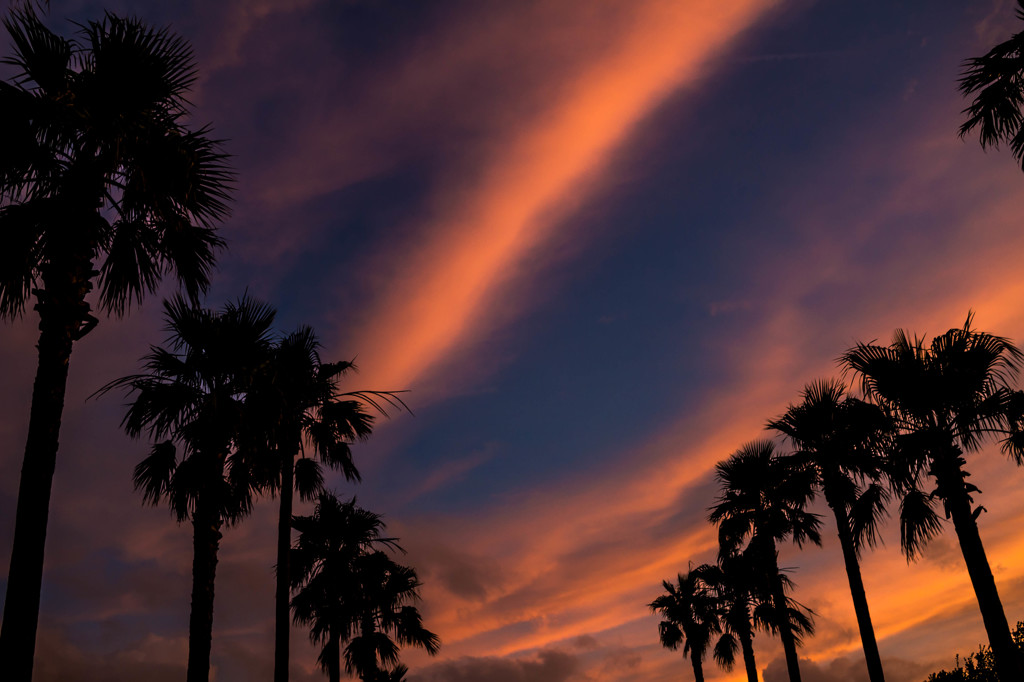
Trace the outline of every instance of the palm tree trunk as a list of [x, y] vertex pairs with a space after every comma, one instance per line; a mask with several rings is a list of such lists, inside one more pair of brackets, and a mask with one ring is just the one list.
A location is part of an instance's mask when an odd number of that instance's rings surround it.
[[291, 546], [291, 523], [293, 492], [294, 460], [289, 454], [282, 458], [279, 520], [278, 534], [275, 609], [275, 653], [274, 682], [287, 682], [289, 671], [290, 600], [290, 583], [289, 558]]
[[701, 652], [691, 648], [690, 655], [692, 665], [694, 673], [695, 682], [704, 682], [704, 678], [701, 659]]
[[37, 631], [49, 506], [56, 460], [72, 343], [88, 330], [81, 327], [89, 315], [89, 305], [84, 300], [91, 287], [92, 266], [88, 259], [76, 258], [64, 272], [55, 272], [46, 278], [49, 288], [35, 292], [38, 299], [36, 307], [40, 314], [37, 370], [33, 387], [29, 425], [20, 479], [13, 540], [0, 640], [0, 659], [3, 663], [5, 679], [14, 682], [30, 682], [33, 668], [35, 640]]
[[758, 682], [758, 676], [754, 652], [752, 642], [753, 636], [749, 624], [749, 615], [748, 613], [747, 622], [749, 627], [737, 630], [737, 635], [740, 641], [748, 682]]
[[330, 642], [332, 646], [332, 654], [329, 658], [329, 682], [341, 682], [341, 654], [340, 639], [338, 633], [332, 630], [330, 634]]
[[986, 555], [965, 485], [963, 472], [955, 462], [935, 461], [933, 470], [939, 489], [945, 493], [945, 506], [952, 519], [969, 575], [974, 588], [996, 666], [1000, 680], [1024, 680], [1024, 669], [1018, 649], [1013, 641], [1005, 614]]
[[219, 513], [211, 512], [206, 508], [206, 501], [199, 499], [197, 503], [193, 521], [194, 530], [193, 541], [194, 554], [193, 563], [193, 580], [189, 629], [189, 649], [187, 671], [187, 682], [208, 682], [211, 656], [214, 595], [214, 586], [222, 520]]
[[790, 682], [801, 682], [796, 643], [789, 620], [785, 588], [778, 565], [777, 553], [772, 545], [769, 549], [768, 554], [770, 561], [768, 567], [771, 572], [770, 579], [772, 583], [772, 599], [778, 619], [779, 636], [784, 650]]
[[863, 582], [846, 507], [836, 500], [828, 499], [828, 502], [834, 513], [837, 525], [838, 535], [842, 550], [852, 598], [869, 675], [870, 682], [884, 682], [884, 675], [867, 601]]

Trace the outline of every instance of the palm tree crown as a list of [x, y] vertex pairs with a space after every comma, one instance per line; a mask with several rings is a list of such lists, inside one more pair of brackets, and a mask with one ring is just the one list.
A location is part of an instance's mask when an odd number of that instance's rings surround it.
[[794, 628], [793, 617], [801, 612], [793, 610], [786, 594], [786, 579], [778, 566], [777, 543], [788, 539], [801, 545], [805, 542], [820, 544], [820, 518], [804, 509], [814, 496], [814, 471], [776, 453], [773, 441], [761, 440], [746, 444], [726, 460], [716, 465], [716, 476], [722, 488], [718, 501], [710, 510], [709, 520], [719, 525], [720, 556], [730, 556], [742, 550], [761, 567], [767, 581], [773, 611], [772, 622], [776, 623], [785, 651], [791, 682], [800, 682], [796, 647], [800, 628]]
[[152, 29], [138, 20], [107, 14], [102, 21], [83, 24], [78, 38], [66, 39], [49, 31], [30, 9], [18, 9], [3, 21], [16, 49], [10, 63], [19, 71], [11, 82], [0, 82], [0, 121], [6, 134], [5, 154], [0, 159], [0, 220], [7, 242], [0, 254], [0, 315], [19, 314], [37, 280], [47, 288], [70, 275], [92, 280], [92, 262], [101, 254], [107, 254], [99, 271], [101, 308], [119, 313], [157, 287], [164, 272], [172, 271], [192, 298], [206, 288], [216, 249], [224, 244], [213, 228], [225, 215], [231, 175], [217, 141], [208, 138], [208, 128], [190, 132], [183, 122], [188, 112], [187, 93], [197, 75], [189, 44], [165, 29]]
[[[1024, 166], [1024, 32], [1018, 32], [1010, 38], [994, 47], [983, 56], [966, 60], [960, 82], [960, 89], [963, 94], [975, 96], [971, 103], [963, 112], [967, 117], [960, 129], [961, 139], [977, 128], [982, 147], [997, 146], [1002, 143], [1009, 146], [1015, 159]], [[1024, 20], [1024, 0], [1017, 0], [1018, 8], [1016, 13], [1018, 20]]]

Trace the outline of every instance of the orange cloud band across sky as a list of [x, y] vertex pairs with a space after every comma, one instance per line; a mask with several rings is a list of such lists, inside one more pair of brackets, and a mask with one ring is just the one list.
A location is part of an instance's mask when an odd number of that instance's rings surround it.
[[724, 3], [707, 0], [684, 2], [655, 0], [632, 3], [627, 20], [613, 32], [613, 42], [584, 62], [586, 66], [567, 81], [545, 85], [552, 95], [532, 119], [514, 122], [487, 158], [456, 180], [460, 184], [438, 199], [439, 211], [423, 228], [422, 244], [400, 261], [399, 274], [373, 304], [373, 311], [349, 347], [359, 349], [363, 378], [374, 385], [412, 387], [460, 344], [475, 337], [489, 320], [487, 307], [508, 305], [494, 295], [524, 256], [539, 248], [560, 217], [575, 208], [601, 174], [610, 157], [644, 117], [668, 94], [707, 77], [710, 59], [775, 3], [756, 0]]

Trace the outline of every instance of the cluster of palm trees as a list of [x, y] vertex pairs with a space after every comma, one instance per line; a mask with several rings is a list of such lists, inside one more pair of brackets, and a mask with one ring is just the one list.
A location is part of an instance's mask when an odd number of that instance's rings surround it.
[[[291, 612], [297, 622], [310, 625], [313, 640], [326, 642], [319, 661], [330, 675], [339, 667], [340, 642], [346, 643], [346, 669], [367, 681], [397, 666], [397, 651], [390, 637], [437, 652], [438, 638], [421, 626], [417, 609], [408, 603], [418, 598], [416, 574], [373, 547], [380, 537], [381, 518], [348, 504], [346, 513], [329, 512], [340, 504], [324, 487], [323, 465], [341, 471], [349, 481], [360, 478], [349, 445], [370, 435], [374, 419], [367, 406], [386, 416], [388, 408], [405, 406], [394, 393], [373, 391], [341, 392], [337, 383], [352, 367], [351, 363], [321, 362], [316, 335], [307, 327], [277, 339], [272, 336], [273, 308], [245, 297], [219, 311], [206, 310], [177, 297], [165, 302], [169, 347], [154, 347], [144, 360], [144, 372], [111, 381], [100, 393], [122, 388], [133, 398], [122, 423], [128, 435], [156, 440], [151, 452], [135, 469], [134, 484], [149, 503], [166, 502], [179, 522], [191, 521], [193, 528], [193, 581], [189, 637], [188, 680], [207, 680], [210, 664], [215, 574], [222, 526], [243, 520], [260, 494], [275, 494], [279, 500], [276, 608], [276, 679], [287, 680]], [[292, 545], [294, 492], [305, 501], [319, 500], [313, 517], [294, 517], [301, 535], [296, 549]], [[397, 549], [395, 541], [385, 541], [384, 546]], [[370, 588], [376, 580], [384, 587]]]
[[[854, 375], [863, 397], [852, 396], [844, 382], [829, 378], [806, 385], [801, 402], [766, 424], [792, 451], [781, 452], [778, 441], [761, 440], [746, 444], [715, 468], [722, 491], [708, 518], [718, 525], [720, 549], [715, 564], [703, 564], [662, 584], [666, 591], [648, 606], [663, 617], [659, 627], [661, 644], [689, 656], [697, 682], [703, 681], [702, 661], [710, 647], [716, 662], [730, 670], [741, 650], [749, 682], [758, 682], [752, 639], [757, 630], [780, 635], [791, 682], [800, 681], [797, 648], [802, 636], [813, 634], [812, 613], [786, 594], [792, 583], [778, 565], [778, 541], [820, 544], [820, 518], [806, 508], [819, 492], [834, 515], [870, 681], [885, 681], [859, 564], [862, 550], [876, 545], [878, 528], [891, 503], [898, 502], [901, 548], [911, 561], [943, 527], [943, 518], [953, 523], [990, 643], [992, 667], [1002, 681], [1024, 679], [1024, 664], [1009, 628], [976, 522], [985, 508], [974, 501], [980, 490], [968, 480], [965, 455], [979, 452], [987, 441], [996, 440], [1018, 465], [1024, 465], [1024, 393], [1013, 388], [1024, 354], [1006, 339], [971, 329], [971, 314], [965, 324], [927, 342], [898, 329], [888, 346], [858, 343], [839, 358], [845, 376]], [[981, 56], [965, 61], [959, 91], [972, 98], [959, 131], [962, 138], [977, 130], [982, 148], [1007, 145], [1015, 159], [1024, 165], [1024, 34], [1022, 30]], [[1024, 22], [1024, 0], [1017, 0], [1017, 18]]]
[[[99, 391], [123, 390], [133, 398], [122, 424], [128, 434], [153, 440], [151, 452], [135, 469], [133, 481], [147, 503], [167, 503], [178, 521], [192, 523], [194, 552], [187, 677], [190, 682], [209, 679], [215, 576], [222, 527], [244, 519], [260, 495], [277, 495], [280, 505], [277, 551], [275, 682], [288, 679], [288, 641], [291, 621], [309, 626], [312, 639], [324, 645], [319, 662], [334, 681], [342, 668], [368, 682], [403, 679], [397, 647], [414, 644], [436, 654], [440, 640], [422, 625], [416, 606], [420, 584], [414, 570], [394, 561], [388, 551], [401, 550], [394, 539], [382, 537], [382, 519], [326, 491], [322, 466], [340, 470], [347, 480], [359, 480], [349, 445], [371, 434], [375, 414], [406, 406], [394, 392], [340, 390], [338, 383], [352, 368], [351, 362], [321, 362], [318, 339], [310, 327], [283, 336], [273, 332], [274, 309], [247, 296], [216, 311], [199, 306], [218, 252], [224, 245], [215, 227], [227, 214], [233, 176], [221, 147], [207, 128], [187, 129], [188, 91], [197, 76], [190, 46], [171, 32], [108, 13], [101, 20], [83, 24], [72, 39], [55, 34], [28, 5], [12, 9], [2, 21], [12, 40], [14, 78], [0, 84], [0, 128], [5, 136], [0, 162], [0, 228], [6, 243], [0, 254], [0, 317], [18, 318], [33, 297], [39, 316], [38, 369], [34, 385], [0, 642], [5, 681], [31, 682], [48, 512], [72, 344], [98, 324], [88, 299], [97, 282], [99, 310], [121, 316], [172, 273], [184, 292], [164, 302], [169, 338], [168, 347], [152, 347], [140, 373], [113, 381]], [[304, 501], [317, 501], [313, 516], [292, 516], [294, 491]], [[293, 548], [293, 526], [301, 535]]]
[[878, 526], [892, 503], [897, 503], [902, 547], [909, 560], [917, 557], [928, 540], [942, 531], [945, 519], [952, 522], [977, 599], [1000, 680], [1024, 680], [1024, 664], [1013, 641], [976, 523], [984, 508], [974, 500], [981, 491], [967, 480], [966, 458], [994, 440], [1018, 464], [1024, 463], [1024, 392], [1014, 388], [1024, 354], [1007, 339], [973, 329], [971, 314], [964, 325], [927, 341], [898, 329], [889, 345], [858, 343], [839, 358], [846, 377], [853, 375], [863, 397], [852, 396], [842, 381], [831, 379], [810, 383], [800, 401], [766, 424], [778, 439], [749, 442], [715, 467], [721, 494], [710, 509], [709, 520], [717, 525], [720, 545], [717, 563], [692, 568], [675, 583], [665, 582], [666, 592], [649, 606], [662, 615], [661, 642], [671, 649], [683, 644], [698, 680], [704, 679], [700, 663], [711, 645], [716, 662], [731, 668], [736, 652], [742, 649], [749, 681], [758, 680], [751, 641], [756, 630], [779, 634], [791, 681], [800, 681], [797, 647], [802, 636], [814, 633], [810, 613], [787, 595], [791, 584], [778, 564], [778, 542], [820, 544], [821, 518], [807, 508], [819, 493], [833, 513], [871, 682], [883, 682], [884, 676], [859, 564], [862, 549], [876, 545]]

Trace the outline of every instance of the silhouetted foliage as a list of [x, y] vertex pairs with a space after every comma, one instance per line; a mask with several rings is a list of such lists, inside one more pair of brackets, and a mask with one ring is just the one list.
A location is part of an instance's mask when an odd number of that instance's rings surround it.
[[[1024, 679], [1024, 671], [1010, 636], [1009, 628], [978, 530], [977, 519], [984, 507], [973, 505], [977, 487], [967, 482], [965, 453], [978, 451], [988, 439], [1003, 437], [1003, 449], [1020, 459], [1021, 393], [1011, 388], [1024, 358], [1020, 350], [1004, 338], [972, 330], [970, 313], [963, 327], [951, 329], [928, 343], [897, 329], [891, 345], [858, 344], [841, 356], [843, 364], [859, 376], [865, 394], [892, 417], [899, 431], [891, 456], [890, 477], [903, 496], [901, 507], [901, 537], [904, 550], [911, 559], [942, 526], [933, 505], [940, 501], [947, 519], [952, 519], [1001, 675], [1006, 679]], [[935, 481], [931, 493], [920, 489], [926, 476]]]
[[122, 423], [129, 436], [138, 437], [144, 433], [158, 442], [150, 453], [135, 469], [133, 482], [148, 504], [167, 503], [179, 522], [190, 520], [193, 526], [193, 581], [189, 636], [188, 681], [207, 681], [209, 674], [215, 574], [222, 524], [237, 522], [249, 512], [260, 482], [247, 465], [254, 457], [239, 448], [241, 428], [247, 423], [245, 400], [257, 370], [267, 362], [271, 352], [270, 328], [274, 318], [274, 309], [246, 298], [217, 312], [195, 307], [179, 297], [165, 303], [170, 348], [153, 347], [145, 359], [144, 372], [116, 380], [101, 390], [126, 389], [133, 398]]
[[8, 680], [27, 682], [31, 679], [49, 502], [72, 345], [98, 323], [86, 298], [98, 279], [100, 309], [119, 315], [156, 288], [165, 274], [173, 274], [192, 299], [207, 288], [216, 250], [223, 245], [213, 226], [226, 215], [227, 190], [231, 176], [217, 142], [209, 138], [207, 128], [191, 132], [185, 124], [189, 106], [185, 95], [197, 76], [190, 46], [171, 32], [107, 13], [102, 20], [81, 24], [75, 38], [65, 38], [50, 31], [38, 18], [29, 2], [12, 9], [3, 22], [14, 48], [7, 62], [15, 71], [11, 81], [0, 83], [0, 126], [4, 147], [0, 159], [0, 229], [5, 241], [0, 253], [0, 317], [16, 318], [34, 295], [39, 318], [38, 362], [19, 495], [0, 646]]
[[[996, 670], [995, 659], [990, 648], [982, 645], [979, 650], [965, 656], [962, 663], [957, 655], [955, 668], [950, 671], [943, 670], [930, 675], [925, 682], [1001, 682]], [[1012, 636], [1019, 655], [1024, 655], [1024, 622], [1018, 622]]]
[[[977, 128], [982, 147], [1008, 145], [1015, 159], [1024, 166], [1024, 73], [1024, 32], [1019, 32], [996, 46], [983, 56], [966, 60], [960, 82], [960, 90], [966, 96], [974, 95], [973, 102], [962, 112], [968, 116], [960, 129], [961, 139]], [[1018, 8], [1015, 15], [1024, 22], [1024, 0], [1017, 0]]]
[[398, 659], [400, 645], [419, 646], [433, 656], [439, 649], [440, 639], [424, 627], [418, 609], [413, 605], [419, 598], [418, 589], [421, 585], [413, 569], [396, 563], [384, 549], [400, 549], [395, 539], [382, 536], [384, 525], [381, 516], [357, 507], [354, 500], [342, 503], [330, 492], [322, 492], [312, 516], [294, 516], [293, 524], [300, 534], [292, 555], [292, 583], [297, 589], [292, 604], [295, 623], [309, 626], [311, 640], [323, 646], [317, 660], [332, 682], [340, 680], [340, 659], [344, 656], [346, 672], [355, 673], [364, 682], [400, 678], [405, 672]]

